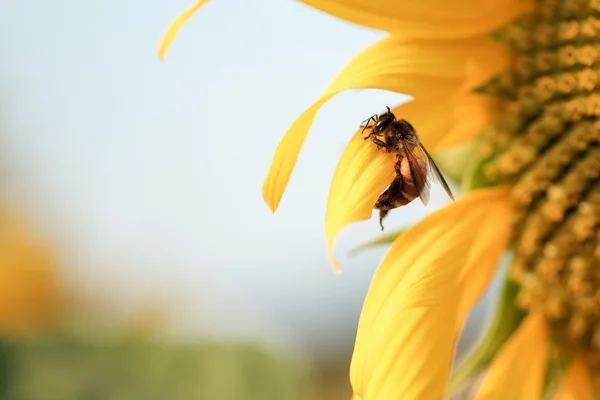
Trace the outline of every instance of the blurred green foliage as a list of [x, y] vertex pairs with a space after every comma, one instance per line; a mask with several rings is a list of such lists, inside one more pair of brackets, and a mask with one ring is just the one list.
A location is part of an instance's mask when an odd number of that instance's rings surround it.
[[309, 398], [308, 382], [301, 366], [283, 359], [253, 344], [235, 343], [180, 344], [182, 345], [153, 343], [136, 340], [95, 342], [71, 338], [54, 338], [16, 344], [3, 343], [0, 349], [1, 398], [8, 400], [168, 400], [206, 399], [229, 400], [297, 400]]

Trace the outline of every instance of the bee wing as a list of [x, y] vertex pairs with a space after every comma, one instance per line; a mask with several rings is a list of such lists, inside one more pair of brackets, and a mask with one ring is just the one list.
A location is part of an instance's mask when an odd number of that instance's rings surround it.
[[448, 195], [452, 200], [455, 200], [451, 190], [448, 184], [439, 169], [430, 155], [425, 148], [422, 143], [419, 143], [419, 147], [422, 151], [427, 159], [428, 169], [429, 174], [433, 179], [438, 181], [442, 186]]
[[427, 206], [430, 196], [430, 182], [428, 170], [428, 164], [426, 154], [416, 147], [412, 150], [408, 150], [409, 146], [405, 146], [404, 148], [409, 165], [411, 174], [415, 188], [423, 204]]

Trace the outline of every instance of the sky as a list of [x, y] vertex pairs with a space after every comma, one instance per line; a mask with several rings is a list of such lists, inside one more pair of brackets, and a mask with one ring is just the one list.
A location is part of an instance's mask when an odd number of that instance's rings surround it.
[[[0, 143], [4, 147], [2, 163], [16, 191], [23, 195], [47, 236], [58, 242], [66, 274], [84, 293], [110, 285], [111, 294], [106, 300], [116, 313], [133, 313], [164, 298], [177, 304], [174, 325], [186, 332], [229, 335], [295, 343], [299, 346], [318, 346], [335, 351], [351, 342], [364, 296], [384, 248], [353, 256], [347, 254], [352, 247], [380, 234], [377, 217], [351, 226], [340, 237], [336, 253], [345, 271], [339, 276], [328, 265], [324, 231], [324, 214], [329, 185], [337, 160], [357, 126], [368, 116], [409, 99], [406, 95], [370, 90], [344, 92], [328, 102], [317, 116], [278, 211], [273, 216], [261, 198], [261, 186], [279, 139], [298, 115], [313, 102], [352, 57], [385, 35], [346, 23], [294, 1], [260, 0], [253, 1], [227, 0], [210, 2], [185, 25], [162, 63], [157, 56], [159, 40], [172, 19], [191, 4], [191, 0], [127, 0], [51, 1], [5, 0], [0, 3], [0, 87], [4, 133]], [[448, 201], [438, 186], [427, 209], [419, 201], [389, 215], [385, 229], [405, 227]]]

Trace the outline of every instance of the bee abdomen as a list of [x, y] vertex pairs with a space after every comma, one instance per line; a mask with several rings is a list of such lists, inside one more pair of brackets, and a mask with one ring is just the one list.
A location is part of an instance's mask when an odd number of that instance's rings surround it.
[[380, 209], [385, 209], [389, 210], [401, 207], [410, 203], [415, 198], [407, 198], [405, 192], [400, 192], [402, 193], [393, 198], [389, 199], [383, 204], [379, 207], [376, 208]]

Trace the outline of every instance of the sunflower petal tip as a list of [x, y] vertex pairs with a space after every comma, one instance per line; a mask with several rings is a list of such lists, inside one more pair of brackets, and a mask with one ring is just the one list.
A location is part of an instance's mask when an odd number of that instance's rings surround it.
[[266, 204], [273, 215], [275, 213], [278, 207], [278, 202], [274, 201], [273, 199], [269, 199], [266, 195], [267, 194], [263, 193], [263, 199]]
[[159, 46], [158, 55], [159, 61], [164, 61], [167, 51], [169, 48], [173, 40], [171, 40], [173, 39], [166, 36], [161, 40], [161, 42]]
[[170, 43], [165, 35], [163, 37], [160, 42], [158, 50], [158, 55], [160, 61], [164, 60], [166, 54], [170, 44]]
[[335, 273], [339, 275], [343, 273], [343, 271], [341, 267], [335, 258], [334, 254], [333, 253], [333, 249], [331, 245], [328, 250], [328, 255], [330, 263], [334, 272]]
[[262, 194], [263, 200], [266, 204], [270, 210], [273, 215], [276, 211], [283, 195], [283, 191], [279, 192], [278, 191], [277, 187], [274, 186], [269, 174], [265, 180], [262, 187]]

